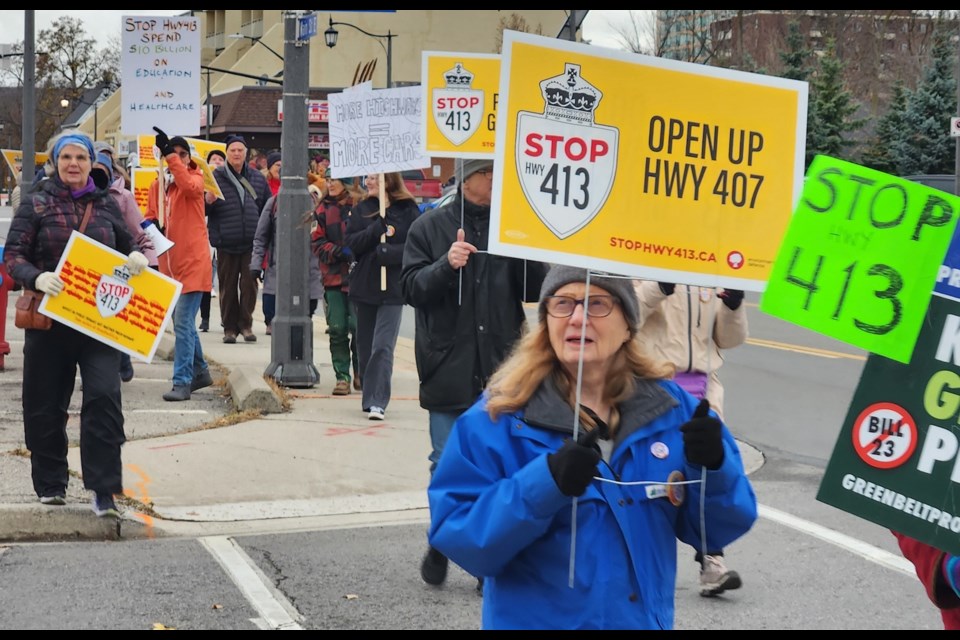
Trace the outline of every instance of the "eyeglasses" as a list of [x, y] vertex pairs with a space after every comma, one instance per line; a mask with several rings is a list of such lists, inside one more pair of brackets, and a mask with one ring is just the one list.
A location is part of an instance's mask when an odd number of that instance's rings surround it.
[[[585, 303], [585, 299], [578, 299], [568, 296], [547, 296], [544, 300], [547, 314], [556, 318], [566, 318], [572, 316], [577, 306]], [[589, 297], [589, 302], [586, 303], [586, 316], [600, 318], [609, 316], [620, 299], [613, 296], [605, 295], [595, 295]]]
[[474, 173], [485, 176], [492, 175], [493, 171], [493, 169], [482, 169]]

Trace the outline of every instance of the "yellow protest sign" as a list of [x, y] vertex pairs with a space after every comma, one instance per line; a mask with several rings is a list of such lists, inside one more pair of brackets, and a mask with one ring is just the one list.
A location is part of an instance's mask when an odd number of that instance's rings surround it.
[[57, 297], [44, 296], [38, 309], [43, 313], [83, 333], [145, 362], [151, 362], [182, 288], [181, 283], [152, 269], [146, 269], [139, 275], [131, 277], [124, 266], [126, 256], [80, 233], [73, 231], [56, 270], [66, 287]]
[[439, 157], [492, 157], [494, 153], [496, 115], [500, 75], [500, 56], [492, 54], [460, 53], [424, 51], [422, 55], [421, 85], [423, 92], [422, 102], [426, 107], [422, 108], [424, 155]]
[[204, 183], [205, 190], [210, 192], [217, 196], [220, 199], [225, 199], [221, 189], [213, 174], [213, 168], [209, 166], [205, 159], [199, 156], [194, 156], [193, 159], [203, 171]]
[[134, 167], [131, 172], [131, 189], [142, 215], [146, 216], [149, 199], [149, 189], [152, 184], [158, 177], [158, 168], [150, 168]]
[[[209, 152], [215, 149], [226, 152], [226, 145], [221, 142], [186, 137], [185, 139], [190, 145], [191, 156], [203, 172], [205, 189], [213, 193], [220, 199], [224, 199], [222, 192], [212, 173], [213, 169], [208, 165], [205, 159]], [[139, 167], [156, 169], [160, 166], [159, 151], [155, 146], [155, 135], [142, 134], [137, 137]]]
[[633, 54], [505, 30], [497, 114], [496, 149], [489, 248], [490, 252], [664, 281], [762, 291], [803, 183], [806, 126], [807, 83]]
[[[12, 173], [16, 178], [19, 184], [20, 178], [19, 173], [22, 167], [22, 158], [23, 154], [21, 150], [2, 149], [0, 152], [6, 162]], [[35, 155], [35, 166], [41, 166], [48, 160], [48, 154], [37, 152]]]

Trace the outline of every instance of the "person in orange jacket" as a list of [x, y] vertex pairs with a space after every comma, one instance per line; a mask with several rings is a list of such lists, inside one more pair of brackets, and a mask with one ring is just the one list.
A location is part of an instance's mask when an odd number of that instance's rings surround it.
[[[161, 130], [154, 127], [157, 132], [156, 143], [167, 164], [164, 180], [165, 185], [162, 228], [173, 246], [158, 257], [160, 272], [182, 283], [182, 289], [173, 316], [175, 335], [173, 388], [162, 396], [167, 401], [189, 400], [193, 391], [212, 385], [213, 381], [203, 354], [196, 325], [196, 320], [203, 294], [210, 291], [212, 284], [212, 264], [210, 259], [208, 234], [205, 215], [204, 184], [202, 169], [192, 160], [189, 143], [179, 135], [171, 139]], [[160, 185], [158, 180], [151, 185], [148, 197], [147, 219], [159, 221]]]

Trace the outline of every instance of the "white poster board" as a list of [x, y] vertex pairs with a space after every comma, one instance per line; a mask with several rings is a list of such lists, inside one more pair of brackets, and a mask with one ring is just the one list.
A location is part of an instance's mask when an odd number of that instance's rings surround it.
[[199, 135], [202, 107], [200, 92], [200, 66], [201, 38], [199, 18], [184, 16], [159, 17], [131, 15], [122, 17], [121, 38], [121, 68], [123, 80], [121, 129], [124, 134], [130, 136], [154, 132], [152, 127], [156, 126], [171, 135]]
[[368, 174], [383, 173], [428, 167], [431, 159], [421, 153], [422, 117], [422, 100], [420, 86], [365, 91], [354, 89], [329, 95], [330, 169], [332, 178], [354, 177]]

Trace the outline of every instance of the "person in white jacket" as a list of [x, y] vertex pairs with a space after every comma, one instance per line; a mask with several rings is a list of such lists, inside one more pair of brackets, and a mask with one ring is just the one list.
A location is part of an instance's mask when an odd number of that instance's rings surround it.
[[[717, 372], [724, 362], [721, 350], [737, 347], [746, 341], [748, 330], [743, 291], [731, 289], [718, 289], [635, 279], [634, 286], [639, 301], [640, 327], [638, 338], [650, 351], [653, 356], [672, 362], [676, 368], [675, 381], [694, 396], [707, 399], [712, 409], [723, 419], [724, 390]], [[722, 549], [696, 553], [695, 560], [700, 563], [700, 595], [708, 597], [742, 587], [742, 581], [737, 572], [726, 568]]]

